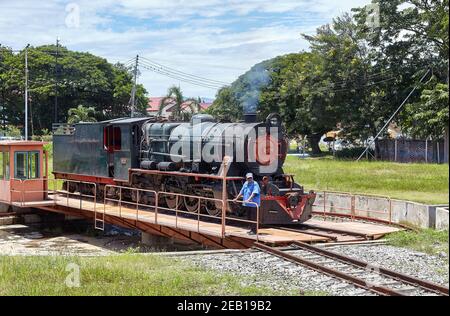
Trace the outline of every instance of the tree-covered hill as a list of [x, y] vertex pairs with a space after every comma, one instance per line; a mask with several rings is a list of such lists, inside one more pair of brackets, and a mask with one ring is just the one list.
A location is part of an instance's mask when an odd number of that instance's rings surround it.
[[353, 15], [345, 14], [334, 19], [332, 23], [318, 28], [315, 35], [302, 35], [310, 44], [310, 51], [280, 56], [256, 65], [231, 85], [220, 90], [214, 103], [208, 112], [222, 119], [240, 120], [242, 112], [249, 108], [256, 109], [261, 119], [271, 112], [277, 112], [283, 117], [289, 137], [307, 136], [315, 153], [320, 152], [318, 143], [323, 133], [337, 128], [342, 129], [344, 137], [351, 141], [364, 140], [376, 133], [407, 96], [423, 75], [430, 70], [425, 80], [396, 119], [396, 123], [412, 137], [442, 137], [449, 123], [448, 100], [448, 19], [449, 13], [448, 0], [373, 0], [371, 8], [379, 8], [379, 24], [373, 25], [367, 23], [373, 13], [367, 8], [356, 8]]

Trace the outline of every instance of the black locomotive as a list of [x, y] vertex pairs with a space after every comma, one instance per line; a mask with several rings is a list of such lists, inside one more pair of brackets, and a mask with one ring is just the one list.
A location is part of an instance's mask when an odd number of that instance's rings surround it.
[[[176, 198], [172, 195], [164, 195], [161, 202], [169, 208], [181, 208], [193, 213], [203, 212], [216, 216], [222, 213], [222, 204], [216, 200], [222, 200], [223, 190], [223, 183], [218, 175], [222, 173], [224, 156], [231, 161], [227, 169], [226, 193], [228, 199], [234, 198], [240, 190], [244, 181], [242, 176], [251, 171], [256, 181], [261, 181], [264, 176], [270, 180], [270, 194], [261, 196], [260, 224], [287, 224], [307, 221], [311, 216], [311, 211], [315, 196], [314, 192], [305, 193], [302, 187], [296, 183], [291, 175], [285, 175], [282, 168], [287, 154], [287, 144], [280, 118], [277, 114], [272, 114], [263, 122], [256, 122], [250, 119], [240, 123], [218, 123], [210, 115], [200, 114], [193, 116], [190, 122], [178, 122], [162, 121], [157, 118], [126, 118], [94, 123], [80, 123], [69, 129], [64, 129], [54, 134], [54, 173], [56, 178], [96, 183], [99, 198], [103, 197], [105, 185], [109, 184], [158, 191], [180, 193], [191, 197]], [[143, 192], [139, 198], [139, 203], [152, 205], [154, 201], [154, 194]], [[239, 217], [241, 205], [230, 201], [227, 205], [227, 211]], [[105, 194], [114, 197], [119, 193], [112, 186]], [[195, 196], [214, 198], [217, 202], [207, 201], [199, 201]], [[81, 184], [76, 191], [91, 190]], [[136, 200], [136, 195], [131, 194], [127, 197], [131, 200]]]

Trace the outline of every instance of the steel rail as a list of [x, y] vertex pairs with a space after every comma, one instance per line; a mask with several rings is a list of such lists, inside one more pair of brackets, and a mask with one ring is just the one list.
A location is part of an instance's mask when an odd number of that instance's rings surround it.
[[449, 296], [449, 288], [441, 285], [420, 279], [391, 270], [384, 268], [372, 265], [354, 258], [347, 256], [328, 250], [310, 245], [302, 242], [294, 241], [293, 244], [298, 247], [305, 250], [343, 262], [361, 268], [376, 268], [378, 274], [389, 278], [393, 278], [397, 280], [408, 284], [417, 287], [442, 295]]
[[389, 288], [377, 285], [371, 284], [365, 280], [342, 272], [332, 268], [330, 268], [312, 261], [296, 256], [290, 254], [275, 248], [257, 242], [254, 243], [254, 247], [262, 251], [289, 261], [294, 263], [306, 266], [314, 270], [342, 280], [350, 283], [358, 287], [376, 294], [386, 296], [405, 296], [405, 294]]

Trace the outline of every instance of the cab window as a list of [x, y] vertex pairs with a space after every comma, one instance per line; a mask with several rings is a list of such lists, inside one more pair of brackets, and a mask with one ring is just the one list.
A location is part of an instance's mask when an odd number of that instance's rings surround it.
[[109, 126], [104, 128], [104, 149], [108, 151], [109, 152], [116, 151], [120, 151], [121, 149], [121, 131], [120, 127], [117, 127]]

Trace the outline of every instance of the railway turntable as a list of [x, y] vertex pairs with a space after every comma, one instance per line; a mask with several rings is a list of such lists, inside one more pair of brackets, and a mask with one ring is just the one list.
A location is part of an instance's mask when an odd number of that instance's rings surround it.
[[[109, 183], [98, 183], [96, 178], [78, 179], [68, 177], [54, 179], [48, 177], [48, 154], [44, 149], [44, 143], [29, 141], [0, 142], [0, 204], [23, 208], [30, 208], [43, 211], [60, 213], [92, 220], [96, 229], [104, 230], [106, 223], [136, 229], [150, 234], [198, 243], [217, 248], [249, 248], [256, 242], [262, 242], [274, 246], [281, 246], [296, 242], [306, 242], [310, 243], [340, 241], [334, 236], [310, 230], [287, 230], [281, 225], [271, 227], [257, 220], [253, 221], [257, 226], [257, 235], [249, 235], [246, 228], [239, 224], [248, 224], [249, 220], [240, 218], [229, 212], [227, 207], [215, 212], [200, 212], [201, 207], [207, 205], [229, 205], [236, 202], [225, 193], [219, 196], [197, 195], [192, 192], [153, 190], [135, 186], [130, 186], [125, 182], [110, 181]], [[228, 187], [228, 181], [232, 182], [241, 179], [235, 175], [228, 175], [231, 160], [224, 159], [216, 175], [195, 174], [196, 179], [204, 178], [218, 182], [224, 189]], [[195, 212], [185, 206], [181, 201], [190, 201], [198, 206], [199, 211]], [[392, 226], [385, 229], [377, 229], [377, 238], [385, 232], [393, 232]], [[186, 173], [165, 171], [163, 175], [186, 176]], [[371, 231], [371, 227], [358, 227], [364, 230]], [[130, 167], [129, 173], [132, 180], [133, 171]], [[258, 219], [262, 216], [258, 207]], [[148, 170], [151, 175], [158, 171]], [[64, 162], [59, 158], [59, 163]]]

